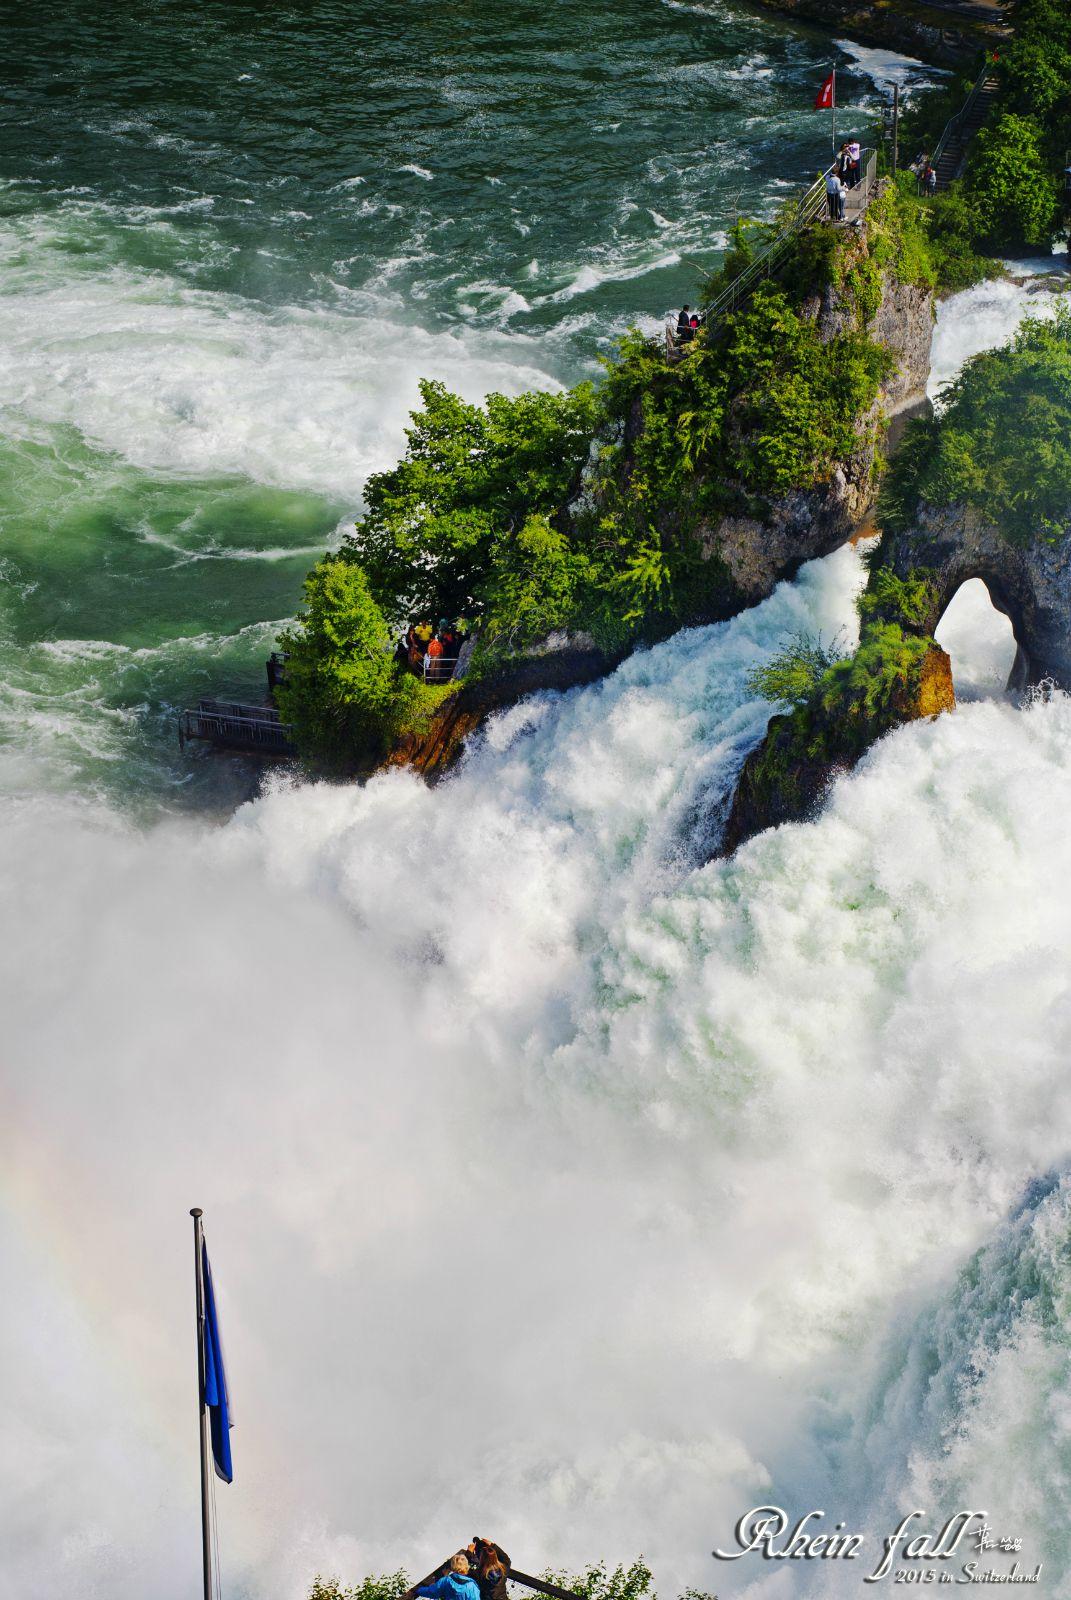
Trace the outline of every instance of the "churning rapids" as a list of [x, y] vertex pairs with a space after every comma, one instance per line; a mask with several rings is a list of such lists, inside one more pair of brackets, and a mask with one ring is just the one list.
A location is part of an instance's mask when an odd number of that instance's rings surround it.
[[[236, 1398], [236, 1483], [219, 1495], [229, 1594], [297, 1600], [314, 1573], [426, 1568], [479, 1524], [529, 1568], [648, 1556], [664, 1596], [688, 1585], [770, 1598], [856, 1591], [861, 1571], [713, 1564], [708, 1553], [750, 1505], [819, 1508], [877, 1538], [917, 1505], [937, 1523], [960, 1508], [984, 1508], [1059, 1591], [1071, 1569], [1065, 1519], [1071, 1452], [1066, 1316], [1069, 1303], [1071, 940], [1071, 700], [1015, 706], [997, 689], [1008, 649], [991, 612], [968, 603], [945, 626], [967, 700], [956, 714], [891, 736], [834, 793], [821, 820], [757, 838], [731, 862], [701, 866], [715, 809], [768, 714], [745, 690], [746, 673], [798, 629], [849, 632], [861, 564], [846, 548], [728, 625], [682, 633], [589, 689], [530, 701], [493, 722], [458, 772], [433, 792], [397, 771], [359, 788], [276, 781], [219, 827], [197, 812], [135, 815], [75, 752], [83, 737], [102, 766], [126, 759], [97, 715], [98, 682], [7, 677], [17, 723], [5, 771], [2, 884], [4, 1369], [15, 1378], [0, 1496], [4, 1597], [178, 1600], [196, 1585], [196, 1475], [186, 1208], [206, 1207]], [[126, 496], [143, 537], [160, 534], [143, 473], [244, 473], [300, 455], [308, 478], [263, 476], [277, 492], [323, 491], [321, 516], [289, 505], [294, 545], [331, 527], [354, 447], [339, 386], [305, 416], [272, 370], [275, 349], [315, 370], [346, 329], [343, 312], [274, 311], [250, 334], [248, 305], [124, 263], [60, 269], [19, 219], [21, 279], [2, 314], [17, 331], [3, 378], [21, 484], [42, 482], [76, 561], [72, 497]], [[197, 459], [162, 422], [187, 334], [224, 363], [266, 357], [254, 450], [213, 384], [189, 427]], [[462, 352], [470, 387], [520, 385], [541, 362], [536, 336], [460, 329], [418, 336], [405, 361]], [[961, 295], [941, 312], [936, 377], [1005, 335], [1035, 296], [1001, 285]], [[188, 638], [52, 644], [108, 668], [116, 651], [179, 652]], [[185, 560], [200, 538], [189, 482], [166, 479], [185, 510], [163, 518]], [[408, 386], [373, 448], [395, 455]], [[664, 6], [658, 26], [700, 26], [704, 7]], [[134, 336], [144, 359], [127, 394], [118, 352]], [[103, 226], [79, 196], [71, 228]], [[225, 505], [258, 489], [220, 478]], [[29, 300], [40, 294], [48, 322], [34, 335]]]

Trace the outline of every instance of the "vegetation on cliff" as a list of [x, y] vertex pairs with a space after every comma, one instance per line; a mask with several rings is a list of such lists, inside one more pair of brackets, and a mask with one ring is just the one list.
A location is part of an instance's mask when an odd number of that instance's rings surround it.
[[776, 823], [804, 818], [818, 801], [835, 771], [850, 768], [875, 741], [905, 721], [949, 709], [954, 702], [948, 659], [921, 626], [935, 600], [931, 575], [918, 568], [904, 580], [875, 563], [868, 586], [858, 600], [861, 627], [859, 647], [851, 654], [803, 635], [791, 641], [778, 656], [751, 675], [751, 690], [791, 709], [771, 720], [764, 739], [745, 763], [727, 825], [724, 847], [731, 851], [753, 833]]
[[892, 533], [913, 524], [921, 500], [937, 506], [966, 503], [995, 524], [1005, 537], [1015, 543], [1062, 538], [1071, 512], [1071, 307], [1061, 306], [1054, 320], [1028, 319], [1006, 347], [974, 357], [945, 392], [941, 414], [932, 420], [912, 422], [885, 479], [879, 499], [879, 522]]
[[[763, 518], [772, 501], [790, 491], [814, 489], [871, 439], [862, 425], [894, 360], [870, 331], [882, 297], [883, 274], [928, 288], [938, 272], [912, 198], [892, 187], [874, 206], [862, 233], [819, 224], [799, 237], [779, 279], [762, 284], [748, 303], [697, 337], [679, 362], [668, 366], [660, 343], [632, 330], [605, 364], [604, 381], [559, 394], [491, 395], [483, 406], [468, 404], [438, 384], [424, 383], [399, 465], [369, 479], [366, 511], [340, 549], [309, 575], [306, 611], [282, 641], [291, 659], [280, 703], [303, 751], [324, 760], [374, 754], [425, 719], [443, 691], [426, 689], [388, 658], [374, 669], [368, 653], [413, 616], [467, 618], [480, 632], [471, 672], [478, 677], [517, 660], [554, 630], [585, 634], [609, 656], [682, 625], [731, 608], [731, 585], [702, 532], [728, 511]], [[770, 230], [745, 223], [708, 296], [745, 264]], [[843, 312], [833, 336], [816, 321], [821, 294], [833, 287]]]
[[1013, 15], [1014, 34], [994, 65], [1001, 82], [1000, 112], [993, 122], [979, 132], [964, 175], [963, 190], [975, 218], [976, 234], [983, 246], [996, 251], [1050, 246], [1061, 226], [1063, 174], [1071, 141], [1071, 12], [1063, 0], [1015, 0]]

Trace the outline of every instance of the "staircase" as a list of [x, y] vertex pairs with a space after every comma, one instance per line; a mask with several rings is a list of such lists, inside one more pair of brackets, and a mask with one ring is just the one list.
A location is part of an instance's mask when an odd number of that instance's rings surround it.
[[965, 162], [969, 143], [986, 120], [999, 92], [999, 78], [986, 69], [974, 85], [962, 108], [947, 124], [931, 160], [936, 171], [938, 190], [944, 190], [961, 175]]

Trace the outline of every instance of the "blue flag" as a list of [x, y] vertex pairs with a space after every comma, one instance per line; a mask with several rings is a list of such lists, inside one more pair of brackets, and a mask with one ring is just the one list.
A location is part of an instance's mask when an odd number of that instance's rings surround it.
[[204, 1302], [204, 1402], [209, 1411], [211, 1443], [216, 1474], [228, 1483], [234, 1479], [229, 1434], [232, 1425], [217, 1311], [207, 1250], [202, 1242], [202, 1259]]

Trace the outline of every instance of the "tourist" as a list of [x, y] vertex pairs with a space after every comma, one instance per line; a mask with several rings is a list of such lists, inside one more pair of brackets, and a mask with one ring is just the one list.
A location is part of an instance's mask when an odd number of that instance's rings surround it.
[[442, 643], [438, 635], [434, 635], [428, 643], [424, 659], [425, 681], [434, 682], [440, 681], [443, 675], [441, 660], [444, 652]]
[[854, 188], [859, 184], [861, 177], [861, 145], [856, 139], [848, 143], [849, 171], [848, 186]]
[[694, 339], [695, 334], [699, 329], [701, 325], [700, 318], [696, 312], [691, 315], [689, 327], [691, 335]]
[[679, 313], [676, 330], [678, 343], [684, 343], [690, 341], [693, 335], [689, 305], [685, 304]]
[[443, 649], [443, 663], [455, 663], [459, 653], [461, 642], [460, 636], [452, 625], [448, 624], [440, 628], [439, 636]]
[[922, 178], [923, 187], [927, 195], [932, 197], [936, 193], [937, 187], [937, 173], [934, 167], [927, 161]]
[[500, 1546], [477, 1535], [468, 1547], [470, 1567], [481, 1593], [481, 1600], [507, 1600], [506, 1583], [510, 1569], [510, 1558]]
[[835, 169], [831, 168], [826, 178], [826, 185], [827, 199], [830, 219], [834, 221], [843, 220], [845, 215], [845, 187]]
[[849, 181], [851, 163], [848, 144], [845, 140], [838, 153], [834, 166], [838, 176], [846, 183]]
[[427, 1600], [481, 1600], [479, 1586], [469, 1575], [470, 1565], [467, 1554], [459, 1553], [451, 1558], [447, 1571], [435, 1580], [407, 1592], [408, 1596], [427, 1597]]

